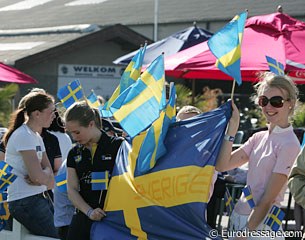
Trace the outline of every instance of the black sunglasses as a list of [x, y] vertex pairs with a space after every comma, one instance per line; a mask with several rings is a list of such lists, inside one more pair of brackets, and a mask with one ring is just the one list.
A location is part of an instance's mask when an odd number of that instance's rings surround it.
[[280, 96], [274, 96], [269, 99], [265, 96], [261, 96], [258, 98], [258, 102], [259, 106], [263, 107], [267, 106], [270, 101], [271, 106], [276, 107], [274, 108], [279, 108], [283, 107], [283, 105], [285, 101], [289, 101], [289, 99], [285, 100], [286, 99], [282, 99], [284, 98]]

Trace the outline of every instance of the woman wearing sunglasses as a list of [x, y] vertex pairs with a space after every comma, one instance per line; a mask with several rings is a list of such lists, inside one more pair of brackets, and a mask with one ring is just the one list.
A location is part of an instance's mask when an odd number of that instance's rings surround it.
[[[247, 185], [250, 186], [255, 204], [255, 207], [251, 209], [244, 195], [238, 201], [230, 218], [230, 230], [245, 230], [249, 233], [254, 230], [270, 230], [269, 226], [264, 226], [264, 220], [270, 209], [274, 205], [281, 207], [280, 203], [284, 198], [284, 194], [287, 188], [287, 178], [293, 164], [300, 150], [300, 145], [291, 125], [289, 120], [293, 113], [297, 101], [298, 91], [294, 83], [287, 76], [277, 76], [271, 73], [266, 73], [261, 76], [261, 81], [255, 86], [256, 92], [255, 100], [261, 108], [263, 113], [267, 120], [268, 124], [268, 130], [256, 133], [244, 144], [238, 149], [232, 152], [232, 144], [239, 125], [239, 113], [234, 103], [232, 117], [229, 123], [220, 154], [216, 166], [216, 170], [223, 172], [237, 167], [249, 161], [249, 171], [247, 177]], [[278, 237], [275, 239], [284, 239], [284, 237]], [[235, 239], [248, 239], [240, 237]], [[271, 239], [271, 237], [263, 238], [264, 239]], [[261, 239], [262, 237], [256, 238], [254, 239]]]

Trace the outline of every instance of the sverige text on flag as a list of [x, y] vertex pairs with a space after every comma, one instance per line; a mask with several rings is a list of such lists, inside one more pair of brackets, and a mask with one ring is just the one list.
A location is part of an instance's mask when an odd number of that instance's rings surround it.
[[231, 103], [229, 102], [219, 108], [187, 120], [175, 123], [170, 126], [165, 140], [166, 154], [157, 161], [154, 167], [144, 174], [135, 174], [135, 170], [138, 151], [137, 144], [132, 147], [125, 141], [120, 148], [108, 190], [105, 206], [107, 217], [102, 221], [94, 223], [91, 230], [91, 240], [116, 239], [156, 239], [160, 240], [171, 239], [183, 240], [202, 239], [209, 236], [210, 227], [206, 224], [205, 215], [211, 182], [215, 167], [215, 163], [220, 149], [226, 126], [231, 114]]

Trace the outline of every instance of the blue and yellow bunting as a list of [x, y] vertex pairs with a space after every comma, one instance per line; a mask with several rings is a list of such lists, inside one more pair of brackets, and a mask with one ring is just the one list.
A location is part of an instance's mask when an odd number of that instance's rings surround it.
[[91, 177], [91, 189], [94, 190], [106, 190], [108, 189], [109, 175], [109, 171], [104, 171], [106, 172], [92, 172]]
[[277, 59], [271, 58], [273, 57], [266, 56], [266, 58], [270, 71], [276, 74], [277, 75], [281, 76], [285, 75], [284, 69], [284, 65], [276, 60]]
[[110, 108], [114, 118], [117, 120], [124, 130], [131, 138], [133, 138], [152, 124], [160, 115], [160, 110], [164, 109], [166, 103], [165, 100], [165, 94], [164, 85], [165, 81], [164, 64], [164, 57], [162, 53], [146, 70], [137, 81], [128, 88], [115, 100]]
[[264, 224], [268, 226], [274, 231], [278, 231], [280, 228], [282, 224], [282, 220], [284, 219], [285, 213], [278, 207], [274, 205], [269, 212], [264, 222]]
[[74, 80], [74, 81], [63, 87], [59, 89], [57, 95], [60, 100], [65, 108], [67, 109], [68, 108], [74, 103], [82, 99], [83, 98], [83, 94], [82, 87], [79, 81], [80, 80]]
[[242, 190], [242, 191], [251, 209], [253, 209], [255, 207], [255, 203], [253, 197], [251, 189], [249, 185], [245, 186]]
[[240, 69], [241, 49], [242, 40], [245, 24], [247, 17], [247, 12], [245, 11], [236, 16], [226, 25], [220, 30], [211, 37], [208, 41], [208, 45], [210, 50], [217, 59], [216, 66], [222, 71], [236, 80], [236, 81], [240, 86], [242, 83], [241, 73]]
[[226, 188], [225, 194], [224, 197], [225, 204], [228, 216], [230, 216], [232, 213], [235, 206], [233, 200], [233, 199], [228, 189]]
[[113, 103], [118, 97], [121, 94], [130, 86], [136, 82], [140, 76], [144, 57], [146, 49], [147, 44], [145, 44], [144, 47], [141, 47], [138, 52], [132, 59], [126, 68], [124, 72], [121, 77], [119, 86], [116, 89], [110, 98], [105, 104], [103, 107], [101, 112], [103, 117], [112, 117], [113, 114], [110, 110], [110, 108]]
[[55, 179], [56, 185], [57, 187], [60, 192], [67, 192], [67, 180], [66, 173], [61, 173], [63, 174], [60, 174], [56, 176], [55, 175]]

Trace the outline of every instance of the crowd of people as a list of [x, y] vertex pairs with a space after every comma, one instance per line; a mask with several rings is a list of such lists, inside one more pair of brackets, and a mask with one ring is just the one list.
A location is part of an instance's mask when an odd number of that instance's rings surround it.
[[[35, 89], [22, 98], [17, 110], [12, 114], [10, 123], [0, 145], [0, 158], [13, 167], [13, 173], [18, 177], [8, 188], [8, 200], [10, 214], [33, 234], [63, 239], [76, 240], [90, 239], [90, 229], [93, 222], [102, 220], [107, 214], [104, 210], [104, 206], [107, 190], [95, 191], [91, 188], [92, 172], [102, 172], [110, 176], [114, 166], [117, 153], [124, 138], [118, 137], [117, 132], [122, 136], [123, 131], [114, 127], [109, 120], [102, 119], [98, 110], [89, 106], [86, 101], [77, 102], [67, 109], [62, 120], [56, 110], [54, 98], [43, 90]], [[230, 217], [230, 229], [235, 231], [240, 230], [271, 230], [262, 224], [272, 205], [281, 206], [289, 177], [289, 187], [297, 203], [305, 207], [304, 193], [305, 177], [305, 169], [304, 148], [299, 156], [301, 148], [299, 141], [294, 133], [290, 120], [293, 115], [298, 99], [298, 91], [292, 80], [285, 76], [278, 76], [270, 73], [266, 73], [261, 76], [261, 80], [256, 86], [256, 93], [254, 100], [260, 107], [268, 123], [268, 130], [257, 132], [236, 150], [232, 150], [234, 139], [239, 127], [240, 113], [232, 100], [232, 115], [229, 121], [219, 155], [216, 163], [214, 176], [210, 187], [209, 198], [213, 199], [214, 188], [218, 173], [229, 172], [245, 164], [247, 168], [242, 174], [242, 180], [231, 179], [231, 181], [241, 181], [250, 186], [255, 204], [255, 208], [250, 208], [244, 195], [240, 197]], [[192, 106], [185, 106], [177, 113], [177, 121], [182, 121], [202, 113], [199, 109]], [[67, 192], [60, 191], [54, 182], [54, 176], [67, 173]], [[215, 216], [208, 213], [208, 223], [215, 229]]]

